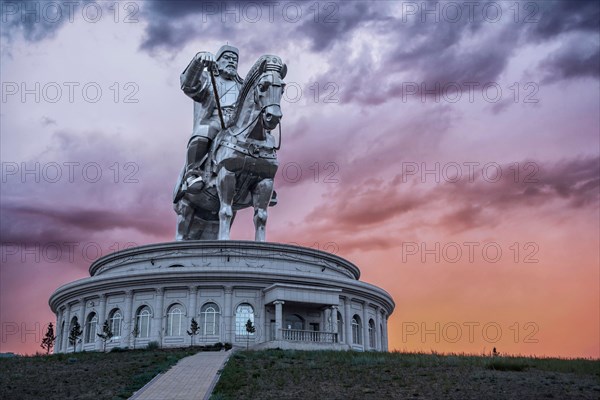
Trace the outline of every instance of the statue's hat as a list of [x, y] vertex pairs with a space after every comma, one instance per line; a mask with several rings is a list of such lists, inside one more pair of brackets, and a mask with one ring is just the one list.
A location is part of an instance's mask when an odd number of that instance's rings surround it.
[[220, 60], [218, 59], [226, 52], [233, 52], [239, 59], [239, 51], [236, 47], [228, 45], [223, 45], [218, 51], [216, 55], [216, 60]]

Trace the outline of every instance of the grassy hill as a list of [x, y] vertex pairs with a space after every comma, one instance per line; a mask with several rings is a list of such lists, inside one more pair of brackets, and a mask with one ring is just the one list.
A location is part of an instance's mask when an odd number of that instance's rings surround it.
[[[420, 399], [598, 399], [600, 395], [600, 360], [509, 357], [486, 357], [451, 355], [397, 353], [317, 352], [266, 350], [262, 351], [239, 351], [232, 356], [222, 373], [211, 400], [244, 399]], [[124, 352], [102, 353], [83, 353], [26, 357], [0, 358], [0, 399], [122, 399], [128, 397], [157, 374], [167, 369], [181, 358], [196, 353], [198, 349], [182, 349], [132, 350]]]
[[600, 399], [600, 361], [579, 359], [573, 360], [542, 358], [508, 357], [446, 356], [431, 354], [333, 352], [309, 352], [270, 350], [257, 352], [238, 352], [232, 356], [222, 373], [211, 400], [242, 399], [374, 399], [504, 399]]
[[13, 400], [27, 400], [54, 399], [58, 400], [77, 399], [126, 399], [159, 373], [165, 371], [182, 358], [196, 353], [198, 349], [176, 349], [132, 350], [106, 353], [88, 352], [51, 355], [47, 356], [43, 355], [24, 357], [0, 358], [0, 399]]

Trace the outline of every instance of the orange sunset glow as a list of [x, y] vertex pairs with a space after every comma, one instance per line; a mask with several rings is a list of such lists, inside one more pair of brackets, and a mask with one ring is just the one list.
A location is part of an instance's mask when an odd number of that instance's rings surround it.
[[[279, 203], [268, 211], [267, 241], [301, 245], [338, 254], [361, 268], [361, 280], [381, 287], [393, 297], [396, 307], [388, 322], [390, 350], [450, 353], [490, 354], [495, 347], [500, 354], [600, 358], [600, 4], [594, 1], [539, 1], [515, 15], [513, 2], [492, 2], [504, 11], [498, 18], [481, 13], [487, 0], [475, 7], [474, 16], [450, 20], [447, 15], [420, 14], [420, 2], [337, 2], [317, 16], [309, 3], [294, 3], [303, 13], [297, 18], [286, 14], [285, 1], [273, 8], [272, 21], [265, 7], [260, 23], [239, 11], [238, 17], [210, 15], [200, 2], [140, 2], [135, 24], [108, 14], [91, 24], [78, 12], [72, 19], [30, 21], [11, 9], [3, 9], [1, 76], [1, 183], [0, 352], [31, 354], [39, 350], [46, 325], [57, 320], [47, 304], [51, 293], [61, 285], [89, 276], [88, 267], [98, 257], [130, 246], [174, 241], [176, 220], [171, 197], [192, 128], [192, 102], [181, 92], [179, 75], [198, 51], [214, 51], [227, 42], [240, 48], [239, 72], [242, 78], [260, 54], [278, 54], [289, 67], [283, 101], [282, 140], [275, 186]], [[252, 210], [240, 211], [236, 217], [231, 238], [253, 241]]]

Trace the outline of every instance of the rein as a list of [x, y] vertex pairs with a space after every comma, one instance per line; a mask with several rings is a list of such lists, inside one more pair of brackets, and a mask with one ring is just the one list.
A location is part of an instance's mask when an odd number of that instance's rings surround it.
[[[238, 136], [252, 126], [258, 118], [259, 116], [263, 114], [266, 108], [272, 106], [276, 106], [274, 105], [280, 106], [280, 104], [272, 103], [274, 104], [269, 104], [262, 107], [259, 113], [257, 113], [256, 117], [253, 118], [248, 125], [247, 125], [242, 129], [238, 132], [234, 134], [231, 134], [231, 136], [236, 137]], [[281, 127], [279, 127], [280, 131], [281, 134]]]

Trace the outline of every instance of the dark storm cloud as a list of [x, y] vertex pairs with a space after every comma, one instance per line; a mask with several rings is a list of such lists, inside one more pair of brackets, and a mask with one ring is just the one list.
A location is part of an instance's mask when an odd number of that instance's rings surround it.
[[433, 187], [416, 183], [398, 176], [387, 184], [366, 180], [343, 185], [326, 197], [326, 205], [319, 205], [306, 217], [307, 225], [316, 225], [330, 234], [369, 229], [376, 224], [378, 231], [385, 222], [412, 213], [407, 219], [417, 218], [419, 226], [425, 226], [433, 210], [444, 211], [436, 223], [441, 227], [454, 232], [485, 226], [496, 226], [507, 212], [523, 209], [534, 209], [561, 201], [572, 208], [597, 207], [600, 198], [598, 172], [600, 168], [600, 158], [595, 157], [568, 159], [557, 163], [540, 163], [524, 160], [520, 165], [529, 165], [517, 179], [511, 172], [511, 164], [499, 166], [503, 173], [498, 180], [485, 178], [481, 170], [475, 171], [473, 180], [463, 178], [457, 182], [443, 182]]
[[[481, 13], [475, 13], [473, 18], [460, 18], [457, 22], [442, 18], [438, 20], [430, 16], [424, 19], [418, 15], [388, 16], [370, 24], [353, 23], [352, 27], [360, 26], [373, 33], [375, 46], [383, 46], [384, 50], [380, 60], [373, 55], [368, 45], [358, 50], [359, 58], [348, 61], [348, 54], [355, 50], [347, 39], [327, 43], [327, 35], [323, 40], [332, 48], [329, 52], [329, 58], [335, 61], [331, 69], [322, 73], [316, 80], [325, 80], [334, 73], [340, 80], [339, 85], [344, 88], [342, 101], [371, 105], [381, 104], [392, 98], [401, 97], [410, 85], [415, 87], [417, 97], [422, 92], [435, 95], [441, 92], [447, 83], [458, 83], [461, 91], [468, 89], [464, 82], [475, 82], [481, 84], [495, 81], [504, 70], [513, 51], [517, 48], [520, 31], [504, 24], [485, 22]], [[417, 3], [421, 7], [432, 7], [437, 2]], [[358, 14], [367, 15], [366, 22], [373, 15], [361, 10]], [[349, 37], [353, 32], [343, 32]], [[375, 86], [369, 82], [379, 82]], [[312, 47], [318, 49], [319, 44]]]
[[[538, 67], [546, 82], [583, 76], [598, 77], [598, 26], [600, 3], [595, 1], [544, 1], [520, 3], [518, 16], [507, 4], [490, 1], [478, 2], [472, 17], [463, 6], [461, 19], [453, 20], [442, 13], [443, 2], [369, 2], [363, 1], [318, 3], [318, 14], [313, 3], [291, 2], [272, 2], [277, 38], [281, 41], [307, 41], [310, 49], [326, 58], [332, 66], [315, 79], [325, 82], [333, 76], [341, 88], [341, 101], [375, 105], [402, 95], [406, 88], [394, 74], [400, 73], [410, 77], [410, 83], [418, 83], [417, 96], [425, 89], [432, 95], [438, 94], [449, 83], [475, 82], [481, 85], [491, 82], [497, 82], [517, 49], [529, 42], [539, 43], [561, 38], [561, 46]], [[176, 50], [195, 38], [227, 38], [245, 47], [245, 53], [253, 56], [270, 48], [267, 38], [258, 39], [245, 34], [250, 27], [244, 23], [243, 2], [180, 1], [174, 2], [150, 2], [146, 8], [149, 24], [141, 48], [148, 51], [160, 48]], [[351, 46], [353, 35], [360, 30], [370, 31], [375, 46], [386, 45], [388, 49], [380, 61], [371, 54], [369, 46], [357, 49]], [[281, 17], [286, 4], [301, 7], [302, 19], [292, 25]], [[495, 21], [481, 11], [489, 4], [502, 7], [502, 19]], [[573, 33], [579, 33], [587, 38], [586, 47], [561, 37]], [[422, 9], [439, 9], [437, 22], [431, 14], [423, 15]], [[417, 14], [406, 15], [408, 6], [418, 6]], [[257, 26], [263, 28], [267, 18], [264, 14]], [[234, 21], [236, 11], [241, 16], [239, 24]], [[348, 55], [358, 50], [359, 57], [352, 58]], [[468, 90], [468, 86], [462, 85], [460, 91]], [[190, 24], [190, 17], [198, 22]], [[262, 6], [265, 15], [267, 6]]]
[[511, 172], [511, 165], [501, 166], [503, 173], [499, 181], [482, 179], [484, 175], [478, 173], [474, 182], [464, 180], [454, 184], [445, 184], [436, 189], [435, 196], [449, 199], [448, 204], [463, 204], [459, 208], [448, 213], [440, 219], [441, 225], [453, 231], [470, 229], [481, 226], [498, 224], [505, 212], [522, 208], [532, 208], [541, 207], [560, 200], [573, 209], [589, 206], [596, 207], [600, 198], [598, 172], [600, 168], [600, 157], [587, 157], [585, 158], [576, 158], [555, 163], [539, 163], [525, 160], [519, 164], [526, 171], [517, 177]]
[[[0, 240], [4, 243], [70, 242], [93, 238], [104, 238], [121, 235], [116, 231], [130, 229], [139, 233], [138, 237], [149, 236], [162, 237], [172, 234], [175, 217], [170, 208], [169, 195], [172, 177], [167, 176], [168, 170], [152, 162], [156, 155], [143, 154], [143, 149], [137, 148], [134, 155], [128, 153], [128, 148], [135, 148], [121, 137], [100, 132], [91, 132], [84, 136], [77, 136], [65, 131], [56, 131], [46, 149], [33, 160], [10, 163], [20, 170], [38, 171], [24, 175], [20, 173], [3, 175], [0, 209], [2, 221], [0, 228]], [[89, 174], [83, 172], [86, 164], [94, 164]], [[55, 165], [47, 175], [43, 173], [44, 166]], [[66, 163], [77, 164], [71, 169], [64, 167]], [[127, 172], [123, 167], [126, 162], [131, 162]], [[120, 173], [117, 178], [115, 166]], [[163, 183], [169, 178], [168, 185]]]
[[587, 77], [600, 78], [600, 42], [598, 37], [588, 37], [581, 35], [575, 35], [557, 50], [549, 55], [547, 58], [540, 62], [539, 68], [543, 71], [544, 76], [543, 83], [549, 83], [563, 79], [582, 78]]
[[[273, 42], [284, 42], [306, 40], [313, 51], [322, 52], [330, 48], [337, 42], [346, 41], [357, 27], [370, 23], [381, 23], [390, 19], [388, 10], [392, 3], [381, 2], [377, 4], [363, 1], [341, 2], [266, 1], [258, 2], [226, 1], [177, 1], [175, 2], [151, 2], [144, 8], [149, 24], [141, 48], [146, 51], [163, 48], [169, 51], [175, 51], [185, 46], [188, 42], [201, 38], [213, 39], [217, 38], [226, 39], [237, 44], [244, 43], [244, 52], [254, 54], [253, 49], [260, 54], [273, 49]], [[254, 32], [254, 28], [265, 29], [272, 33], [263, 37], [247, 36], [248, 28]]]
[[[293, 36], [298, 37], [305, 37], [309, 39], [311, 43], [311, 50], [318, 52], [322, 52], [331, 48], [337, 42], [348, 40], [349, 36], [357, 27], [362, 26], [371, 22], [383, 23], [392, 19], [389, 15], [389, 3], [381, 2], [374, 7], [372, 3], [361, 1], [351, 2], [340, 2], [338, 3], [330, 2], [322, 4], [322, 9], [318, 15], [312, 15], [316, 18], [306, 18], [302, 22], [294, 31]], [[308, 6], [303, 12], [308, 12]]]
[[[143, 13], [148, 23], [145, 36], [140, 46], [142, 50], [150, 52], [159, 49], [164, 49], [170, 52], [176, 51], [182, 48], [189, 42], [199, 39], [209, 39], [220, 38], [238, 44], [248, 39], [241, 31], [248, 25], [247, 21], [255, 19], [255, 14], [250, 14], [249, 8], [257, 5], [261, 12], [260, 22], [268, 21], [275, 6], [281, 6], [281, 2], [268, 0], [250, 5], [244, 2], [236, 1], [201, 1], [155, 1], [146, 3]], [[247, 54], [252, 46], [248, 45], [244, 50]]]
[[22, 35], [26, 41], [35, 42], [48, 38], [52, 38], [60, 28], [71, 21], [82, 16], [82, 10], [91, 3], [94, 3], [94, 10], [90, 10], [89, 14], [91, 18], [95, 18], [96, 7], [99, 8], [100, 4], [91, 0], [84, 0], [77, 2], [70, 2], [70, 5], [62, 2], [47, 2], [35, 0], [23, 0], [19, 1], [1, 1], [2, 37], [12, 40], [16, 35]]
[[[464, 84], [474, 82], [481, 86], [491, 82], [499, 81], [511, 58], [520, 47], [531, 42], [539, 43], [559, 39], [560, 47], [538, 66], [538, 71], [545, 82], [584, 76], [598, 77], [598, 7], [599, 2], [554, 2], [522, 3], [518, 23], [513, 22], [515, 17], [505, 6], [501, 22], [495, 23], [485, 19], [482, 13], [475, 12], [473, 19], [465, 18], [454, 21], [443, 18], [436, 22], [430, 16], [424, 20], [421, 14], [401, 17], [390, 17], [376, 22], [374, 43], [389, 45], [380, 61], [371, 55], [368, 47], [360, 50], [358, 59], [349, 60], [348, 54], [353, 50], [347, 39], [352, 32], [344, 32], [339, 40], [329, 40], [328, 35], [315, 36], [312, 49], [320, 49], [327, 45], [328, 51], [325, 56], [332, 60], [333, 67], [319, 76], [316, 80], [323, 80], [336, 75], [338, 85], [344, 88], [341, 98], [344, 102], [355, 102], [374, 106], [407, 93], [407, 85], [416, 84], [416, 97], [423, 93], [428, 96], [438, 95], [445, 90], [450, 95], [455, 87], [446, 85], [457, 83], [462, 91], [468, 90], [469, 86]], [[368, 25], [357, 22], [349, 25], [354, 28]], [[479, 11], [488, 3], [499, 4], [492, 1], [479, 4]], [[572, 34], [579, 34], [576, 39], [568, 39]], [[530, 18], [531, 22], [522, 22], [526, 18]], [[429, 8], [437, 2], [429, 2]], [[307, 24], [307, 32], [312, 32]], [[378, 85], [368, 84], [377, 81]]]
[[529, 7], [526, 11], [524, 15], [531, 15], [534, 21], [529, 24], [531, 28], [530, 31], [532, 39], [543, 40], [547, 40], [564, 33], [575, 31], [585, 32], [598, 34], [600, 17], [600, 2], [593, 0], [569, 0], [551, 1], [541, 1], [535, 2], [536, 8]]
[[[56, 241], [58, 236], [63, 240], [74, 240], [82, 234], [88, 235], [109, 231], [113, 229], [134, 229], [144, 234], [161, 235], [170, 228], [164, 221], [158, 220], [152, 215], [139, 210], [90, 209], [43, 204], [27, 205], [5, 203], [1, 206], [5, 218], [2, 225], [2, 242], [8, 242], [28, 240], [46, 239], [51, 238]], [[22, 229], [26, 230], [27, 234]]]
[[[407, 73], [413, 81], [424, 82], [429, 90], [439, 83], [473, 81], [483, 83], [497, 80], [516, 49], [528, 42], [546, 42], [570, 33], [588, 35], [587, 49], [567, 40], [539, 66], [547, 82], [583, 76], [598, 77], [598, 35], [600, 15], [600, 2], [593, 0], [571, 0], [524, 2], [519, 5], [518, 22], [514, 22], [514, 8], [490, 0], [478, 3], [472, 19], [463, 7], [463, 16], [456, 21], [445, 18], [445, 14], [438, 12], [439, 21], [422, 13], [424, 9], [443, 8], [444, 2], [371, 2], [363, 1], [318, 3], [287, 1], [269, 1], [250, 3], [235, 1], [157, 1], [139, 3], [141, 21], [147, 22], [146, 34], [139, 48], [149, 52], [159, 49], [175, 52], [191, 41], [200, 38], [229, 40], [243, 46], [247, 55], [254, 56], [274, 47], [266, 37], [258, 39], [247, 31], [272, 25], [266, 30], [276, 32], [278, 41], [307, 41], [310, 49], [331, 61], [331, 69], [322, 73], [324, 77], [334, 75], [343, 80], [349, 90], [344, 92], [343, 100], [369, 104], [378, 104], [402, 94], [402, 87], [396, 80], [376, 90], [364, 82], [399, 72]], [[10, 38], [21, 33], [26, 40], [38, 41], [51, 36], [70, 19], [67, 14], [53, 21], [51, 9], [43, 2], [29, 0], [2, 3], [3, 36]], [[378, 63], [366, 51], [359, 58], [348, 62], [349, 43], [354, 33], [363, 28], [370, 29], [375, 44], [390, 43], [390, 49]], [[502, 19], [499, 24], [486, 20], [482, 11], [488, 3], [502, 6]], [[76, 18], [81, 18], [81, 11], [91, 0], [84, 0], [72, 11]], [[418, 6], [416, 15], [399, 15], [399, 8], [405, 14], [408, 6]], [[262, 17], [255, 23], [250, 23], [258, 6]], [[291, 23], [294, 18], [299, 9], [302, 17]], [[61, 13], [66, 14], [67, 6], [61, 6]], [[29, 15], [25, 10], [34, 10]]]

